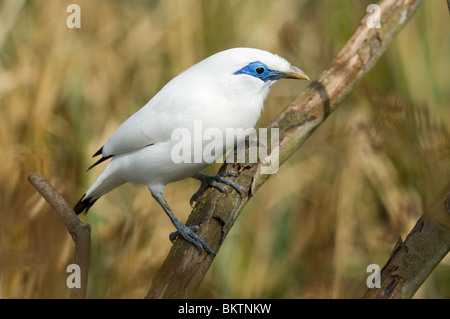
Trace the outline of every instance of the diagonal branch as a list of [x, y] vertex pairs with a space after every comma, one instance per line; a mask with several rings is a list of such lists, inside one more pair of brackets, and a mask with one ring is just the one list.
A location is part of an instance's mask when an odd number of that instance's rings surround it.
[[438, 201], [419, 219], [415, 226], [404, 241], [399, 240], [386, 264], [381, 271], [380, 278], [380, 288], [369, 288], [362, 298], [371, 299], [411, 298], [432, 271], [447, 254], [450, 250], [450, 182], [445, 189], [445, 195], [441, 194]]
[[[417, 9], [422, 0], [383, 0], [378, 3], [381, 9], [381, 28], [368, 28], [367, 21], [372, 13], [366, 14], [354, 34], [325, 71], [315, 80], [280, 114], [269, 123], [268, 128], [279, 128], [279, 165], [283, 163], [292, 155], [339, 104], [372, 67], [390, 43]], [[221, 169], [238, 171], [239, 176], [234, 180], [246, 189], [246, 194], [242, 198], [235, 192], [225, 195], [214, 189], [207, 190], [196, 205], [186, 224], [201, 224], [197, 233], [205, 239], [210, 246], [217, 252], [242, 209], [252, 195], [270, 176], [261, 173], [264, 164], [260, 162], [251, 165], [235, 164], [224, 165]], [[168, 255], [160, 270], [155, 277], [146, 298], [188, 298], [194, 296], [212, 262], [214, 257], [198, 250], [183, 240], [177, 240]]]

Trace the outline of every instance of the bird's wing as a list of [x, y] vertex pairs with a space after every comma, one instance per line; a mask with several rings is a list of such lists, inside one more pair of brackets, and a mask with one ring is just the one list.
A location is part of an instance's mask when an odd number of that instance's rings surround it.
[[[190, 113], [190, 107], [186, 106], [197, 103], [191, 102], [183, 88], [175, 90], [171, 89], [171, 85], [167, 85], [144, 106], [125, 121], [113, 134], [104, 146], [98, 155], [102, 154], [105, 157], [131, 152], [159, 142], [163, 142], [171, 140], [172, 132], [177, 128], [184, 127], [190, 125], [185, 123], [191, 122]], [[190, 96], [195, 100], [195, 94], [189, 93]]]
[[125, 121], [113, 134], [97, 155], [101, 154], [105, 157], [126, 153], [138, 150], [152, 144], [171, 140], [172, 133], [175, 129], [184, 127], [192, 129], [193, 122], [198, 119], [203, 119], [210, 114], [214, 115], [211, 111], [211, 105], [218, 103], [217, 99], [214, 98], [214, 94], [205, 89], [204, 85], [200, 88], [196, 87], [196, 82], [187, 77], [182, 77], [178, 76], [171, 81], [144, 106]]
[[132, 152], [153, 144], [170, 139], [170, 132], [168, 129], [171, 125], [171, 121], [163, 114], [156, 114], [150, 109], [143, 108], [126, 120], [113, 134], [103, 147], [101, 153], [103, 157], [107, 157], [125, 153]]

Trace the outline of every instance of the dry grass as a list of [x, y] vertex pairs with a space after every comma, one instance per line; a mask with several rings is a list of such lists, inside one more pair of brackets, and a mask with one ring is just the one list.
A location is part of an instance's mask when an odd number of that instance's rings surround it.
[[[0, 173], [0, 298], [66, 298], [69, 294], [66, 284], [66, 266], [71, 263], [73, 244], [57, 216], [26, 181], [26, 174], [34, 171], [44, 174], [71, 203], [75, 203], [100, 172], [101, 168], [85, 173], [92, 155], [127, 116], [137, 110], [170, 79], [185, 68], [213, 53], [230, 47], [247, 46], [270, 50], [286, 57], [314, 78], [326, 67], [357, 26], [370, 1], [295, 0], [199, 1], [75, 1], [82, 9], [82, 29], [67, 29], [66, 1], [6, 1], [0, 2], [0, 151], [2, 163]], [[199, 292], [199, 297], [274, 298], [360, 297], [366, 289], [367, 265], [385, 263], [398, 237], [406, 235], [422, 212], [450, 177], [449, 82], [450, 31], [445, 3], [426, 1], [361, 85], [308, 141], [258, 192], [247, 206], [222, 247]], [[93, 244], [88, 296], [95, 298], [142, 298], [170, 247], [167, 236], [174, 229], [145, 187], [126, 185], [103, 197], [84, 219], [93, 226]], [[260, 122], [262, 126], [292, 100], [307, 84], [287, 81], [276, 85], [269, 96]], [[190, 212], [189, 198], [199, 185], [196, 181], [187, 180], [168, 186], [166, 197], [179, 218], [184, 221]], [[418, 293], [417, 297], [450, 297], [449, 260], [444, 260]]]

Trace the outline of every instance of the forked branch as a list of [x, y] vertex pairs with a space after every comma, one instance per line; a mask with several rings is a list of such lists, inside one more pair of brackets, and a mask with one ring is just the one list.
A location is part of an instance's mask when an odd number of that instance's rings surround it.
[[61, 195], [53, 187], [44, 176], [36, 173], [30, 173], [28, 176], [28, 180], [45, 199], [55, 210], [62, 220], [65, 226], [75, 242], [75, 246], [74, 263], [80, 267], [81, 274], [80, 275], [80, 288], [71, 288], [70, 298], [75, 299], [86, 298], [86, 294], [88, 275], [90, 257], [91, 237], [91, 226], [87, 224], [83, 224], [72, 209]]

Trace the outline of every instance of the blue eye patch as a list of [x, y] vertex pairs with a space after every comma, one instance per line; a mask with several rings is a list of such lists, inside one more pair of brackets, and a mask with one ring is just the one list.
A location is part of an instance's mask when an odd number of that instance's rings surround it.
[[265, 64], [258, 61], [257, 62], [253, 62], [249, 64], [243, 68], [239, 70], [234, 73], [235, 75], [244, 74], [248, 75], [253, 76], [260, 79], [264, 82], [266, 82], [270, 80], [277, 80], [284, 77], [284, 75], [282, 72], [270, 70]]

